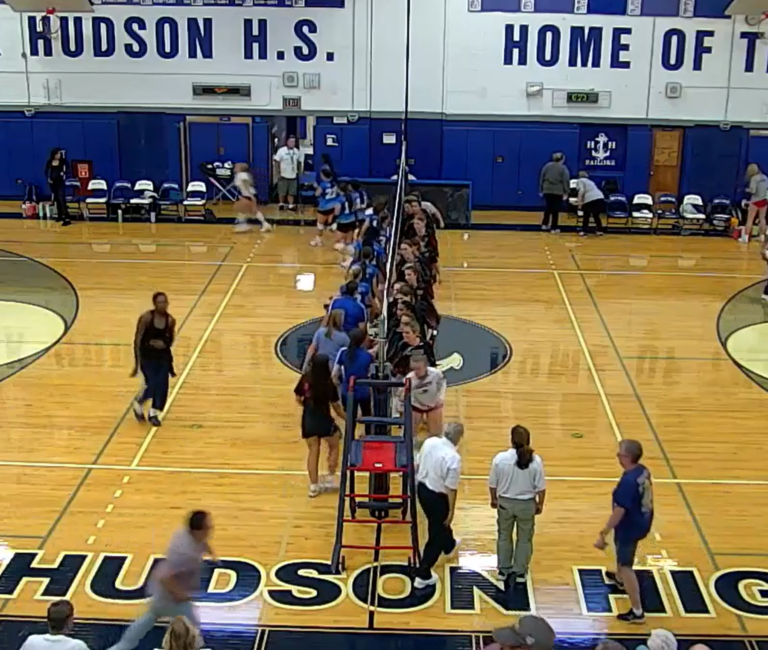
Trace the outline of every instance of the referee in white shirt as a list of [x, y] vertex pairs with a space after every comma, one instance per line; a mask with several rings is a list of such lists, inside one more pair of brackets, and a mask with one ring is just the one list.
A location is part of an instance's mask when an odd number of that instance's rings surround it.
[[[496, 455], [492, 463], [489, 482], [491, 508], [497, 509], [497, 556], [499, 577], [507, 583], [513, 579], [516, 583], [525, 584], [532, 554], [535, 517], [543, 511], [546, 489], [543, 462], [530, 446], [530, 432], [524, 426], [516, 425], [511, 430], [511, 448]], [[517, 547], [512, 539], [516, 529]]]
[[417, 459], [417, 496], [428, 522], [428, 538], [423, 550], [421, 563], [415, 572], [414, 587], [420, 589], [436, 584], [437, 578], [431, 572], [441, 554], [449, 555], [457, 549], [457, 543], [451, 527], [454, 514], [461, 467], [461, 458], [456, 448], [464, 435], [464, 426], [459, 423], [450, 423], [445, 426], [444, 435], [428, 437], [422, 446]]

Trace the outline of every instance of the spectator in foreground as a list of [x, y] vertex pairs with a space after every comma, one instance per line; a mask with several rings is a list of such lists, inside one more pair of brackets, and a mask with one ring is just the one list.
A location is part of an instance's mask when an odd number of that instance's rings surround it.
[[677, 650], [678, 646], [677, 640], [673, 633], [667, 630], [659, 628], [652, 630], [646, 644], [648, 650]]
[[544, 618], [533, 615], [528, 615], [520, 617], [516, 624], [495, 629], [493, 633], [494, 643], [485, 650], [510, 650], [514, 649], [545, 650], [553, 650], [556, 638], [554, 630]]
[[616, 641], [610, 640], [604, 640], [597, 645], [595, 650], [626, 650], [626, 647], [622, 644]]
[[34, 635], [29, 636], [21, 647], [21, 650], [88, 650], [88, 646], [82, 641], [69, 637], [67, 633], [71, 631], [74, 619], [74, 609], [72, 603], [67, 600], [58, 600], [49, 605], [47, 613], [48, 634]]
[[199, 650], [203, 647], [202, 638], [199, 632], [185, 616], [178, 616], [171, 621], [167, 630], [162, 643], [163, 650]]

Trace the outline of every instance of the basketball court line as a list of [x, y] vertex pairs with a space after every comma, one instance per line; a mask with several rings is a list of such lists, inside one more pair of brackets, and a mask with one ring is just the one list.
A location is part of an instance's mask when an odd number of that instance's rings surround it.
[[[307, 470], [226, 468], [204, 467], [162, 466], [102, 464], [91, 464], [56, 462], [16, 461], [8, 461], [0, 460], [0, 467], [14, 467], [32, 469], [72, 469], [117, 471], [122, 472], [135, 471], [149, 473], [185, 473], [189, 474], [275, 476], [287, 475], [294, 476], [305, 476]], [[654, 483], [669, 484], [752, 486], [757, 487], [768, 486], [768, 479], [720, 479], [654, 478]], [[619, 477], [555, 476], [547, 476], [547, 480], [559, 482], [600, 482], [615, 483]], [[488, 481], [487, 475], [462, 475], [462, 480], [477, 481]]]
[[[45, 263], [72, 263], [125, 264], [164, 264], [168, 265], [254, 267], [260, 268], [340, 268], [337, 263], [308, 262], [298, 263], [276, 262], [236, 262], [192, 260], [99, 258], [13, 257], [0, 257], [0, 261], [27, 261], [32, 260]], [[765, 274], [740, 274], [712, 272], [641, 271], [564, 269], [556, 272], [560, 274], [580, 275], [637, 276], [706, 277], [720, 278], [763, 279]], [[465, 267], [442, 267], [441, 272], [458, 272], [551, 274], [555, 272], [551, 269], [535, 268], [477, 267], [469, 266]]]

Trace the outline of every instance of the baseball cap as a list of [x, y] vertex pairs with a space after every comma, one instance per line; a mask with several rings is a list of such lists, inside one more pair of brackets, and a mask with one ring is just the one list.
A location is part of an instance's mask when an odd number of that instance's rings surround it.
[[553, 650], [556, 636], [554, 630], [546, 620], [540, 617], [532, 615], [527, 615], [520, 618], [515, 625], [498, 628], [493, 631], [493, 640], [501, 645], [516, 647], [526, 646], [536, 650]]

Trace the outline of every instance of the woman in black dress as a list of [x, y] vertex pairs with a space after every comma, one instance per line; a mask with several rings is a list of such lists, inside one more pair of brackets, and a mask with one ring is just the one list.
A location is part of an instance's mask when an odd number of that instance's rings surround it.
[[[340, 431], [331, 414], [331, 408], [340, 420], [344, 420], [344, 412], [341, 406], [338, 390], [332, 379], [328, 357], [323, 354], [314, 354], [306, 371], [299, 380], [294, 390], [297, 402], [303, 407], [301, 428], [302, 436], [308, 447], [307, 470], [310, 482], [309, 496], [313, 498], [317, 496], [325, 489], [332, 489], [335, 484], [335, 474], [338, 466], [339, 454]], [[328, 475], [319, 480], [318, 473], [321, 440], [325, 440], [328, 447]]]
[[132, 404], [136, 419], [141, 422], [145, 421], [144, 402], [151, 400], [148, 419], [151, 424], [156, 427], [161, 425], [160, 417], [166, 405], [169, 389], [169, 377], [175, 377], [171, 347], [175, 337], [176, 320], [168, 313], [168, 299], [165, 293], [157, 292], [152, 297], [153, 309], [142, 314], [138, 319], [134, 342], [135, 363], [131, 376], [135, 377], [140, 369], [144, 379], [144, 385]]
[[51, 152], [50, 157], [46, 164], [46, 176], [57, 211], [57, 221], [61, 222], [62, 226], [72, 225], [69, 219], [65, 195], [66, 171], [66, 163], [63, 150], [59, 148], [54, 148]]

